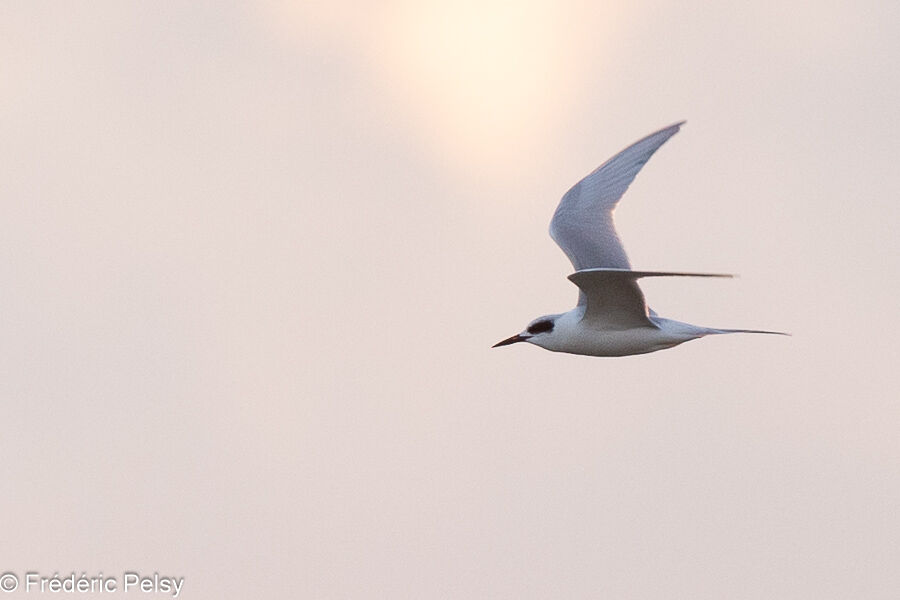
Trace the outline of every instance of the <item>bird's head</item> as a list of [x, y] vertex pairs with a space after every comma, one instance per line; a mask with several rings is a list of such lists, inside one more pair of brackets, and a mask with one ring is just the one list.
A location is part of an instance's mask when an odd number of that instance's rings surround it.
[[528, 325], [524, 331], [511, 337], [496, 343], [493, 347], [505, 346], [519, 342], [527, 342], [541, 346], [553, 336], [556, 322], [561, 315], [546, 315], [533, 320]]

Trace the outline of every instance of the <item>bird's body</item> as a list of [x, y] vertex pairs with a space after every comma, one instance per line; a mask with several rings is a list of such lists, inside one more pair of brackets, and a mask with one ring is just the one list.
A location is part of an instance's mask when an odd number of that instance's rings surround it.
[[738, 333], [779, 333], [755, 330], [708, 328], [660, 317], [648, 307], [637, 282], [639, 278], [664, 276], [727, 277], [731, 275], [637, 271], [632, 269], [615, 229], [612, 216], [615, 206], [642, 167], [662, 144], [679, 130], [682, 123], [677, 123], [642, 139], [613, 157], [575, 185], [563, 196], [551, 222], [550, 234], [569, 258], [577, 271], [568, 278], [580, 288], [577, 307], [565, 313], [544, 316], [532, 321], [524, 331], [495, 345], [500, 346], [525, 341], [552, 351], [595, 356], [622, 356], [647, 353], [672, 347], [711, 334]]
[[551, 351], [585, 355], [613, 357], [647, 353], [668, 348], [710, 333], [707, 329], [668, 319], [652, 318], [652, 326], [615, 329], [592, 326], [583, 322], [584, 307], [578, 306], [560, 316], [555, 320], [554, 335], [536, 336], [532, 343]]

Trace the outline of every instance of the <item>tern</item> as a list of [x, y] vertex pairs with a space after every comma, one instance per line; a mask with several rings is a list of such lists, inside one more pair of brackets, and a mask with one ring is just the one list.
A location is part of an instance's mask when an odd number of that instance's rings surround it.
[[753, 333], [789, 335], [781, 332], [744, 329], [726, 329], [703, 327], [662, 317], [649, 308], [637, 280], [647, 277], [733, 277], [727, 274], [648, 271], [633, 271], [614, 227], [613, 212], [621, 198], [638, 173], [650, 158], [686, 122], [682, 121], [651, 134], [621, 151], [577, 183], [562, 198], [550, 223], [550, 235], [571, 261], [576, 271], [567, 277], [579, 288], [578, 305], [568, 312], [543, 316], [531, 321], [524, 331], [497, 343], [493, 348], [524, 341], [555, 352], [605, 357], [614, 357], [650, 353], [709, 335], [733, 333]]

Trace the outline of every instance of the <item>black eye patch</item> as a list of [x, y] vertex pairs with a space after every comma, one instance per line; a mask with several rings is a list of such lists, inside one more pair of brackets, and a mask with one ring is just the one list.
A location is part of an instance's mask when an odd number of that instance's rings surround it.
[[553, 321], [547, 320], [542, 320], [544, 321], [539, 321], [531, 325], [527, 328], [527, 332], [531, 334], [535, 334], [552, 331], [554, 326]]

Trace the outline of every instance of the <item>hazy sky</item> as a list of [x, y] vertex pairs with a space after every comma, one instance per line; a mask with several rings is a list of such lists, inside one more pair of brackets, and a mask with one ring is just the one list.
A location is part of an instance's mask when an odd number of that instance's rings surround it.
[[[900, 4], [893, 2], [724, 3], [645, 1], [609, 4], [566, 2], [22, 2], [0, 6], [0, 372], [2, 481], [0, 571], [121, 576], [125, 569], [185, 577], [181, 598], [446, 599], [896, 599], [900, 593], [900, 236]], [[546, 231], [561, 193], [611, 155], [646, 134], [683, 118], [689, 124], [654, 156], [617, 211], [619, 230], [636, 269], [738, 272], [739, 280], [647, 281], [644, 292], [660, 314], [704, 325], [788, 330], [794, 337], [723, 336], [644, 356], [612, 360], [553, 354], [525, 344], [490, 350], [537, 315], [568, 310], [577, 298], [566, 259]]]

